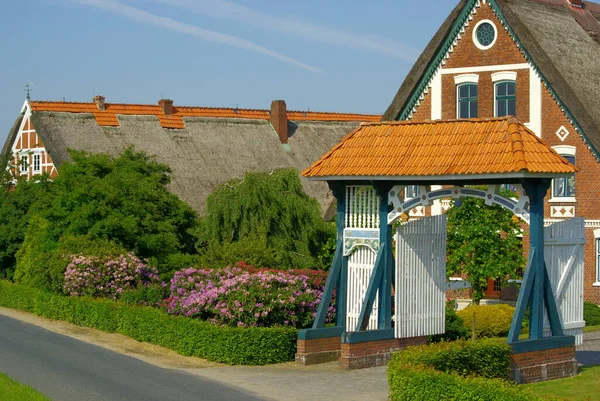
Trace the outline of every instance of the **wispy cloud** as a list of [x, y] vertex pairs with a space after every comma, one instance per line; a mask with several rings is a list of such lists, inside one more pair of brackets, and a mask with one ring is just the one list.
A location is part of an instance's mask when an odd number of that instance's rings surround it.
[[131, 19], [140, 22], [179, 32], [185, 34], [197, 37], [205, 41], [224, 44], [265, 55], [313, 72], [320, 73], [320, 69], [290, 57], [271, 50], [252, 42], [242, 38], [201, 28], [178, 21], [168, 17], [159, 16], [143, 10], [112, 0], [71, 0], [77, 3], [105, 10]]
[[183, 8], [196, 13], [217, 18], [228, 19], [259, 27], [276, 31], [313, 41], [327, 44], [383, 54], [408, 61], [414, 61], [420, 53], [415, 49], [411, 48], [399, 42], [375, 36], [351, 33], [289, 18], [269, 15], [249, 7], [226, 0], [151, 0], [156, 2], [176, 7]]

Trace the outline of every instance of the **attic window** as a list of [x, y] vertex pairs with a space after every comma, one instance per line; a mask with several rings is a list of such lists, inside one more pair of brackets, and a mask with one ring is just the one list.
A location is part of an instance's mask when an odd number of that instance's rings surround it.
[[22, 174], [26, 174], [28, 172], [29, 164], [29, 159], [27, 155], [23, 155], [25, 156], [21, 156], [20, 163], [20, 171]]
[[483, 20], [477, 23], [473, 31], [473, 41], [477, 47], [481, 50], [486, 50], [492, 47], [495, 43], [497, 39], [498, 34], [497, 29], [494, 23], [490, 20]]

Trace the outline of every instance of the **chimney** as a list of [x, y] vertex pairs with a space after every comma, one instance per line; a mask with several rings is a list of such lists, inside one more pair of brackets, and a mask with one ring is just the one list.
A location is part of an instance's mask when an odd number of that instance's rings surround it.
[[584, 6], [582, 0], [567, 0], [570, 4], [571, 6], [576, 7], [583, 8]]
[[281, 143], [285, 144], [288, 143], [288, 130], [287, 109], [286, 104], [284, 100], [274, 100], [271, 104], [270, 117], [270, 121], [275, 130], [279, 136]]
[[172, 115], [173, 113], [173, 100], [167, 99], [160, 99], [158, 103], [161, 107], [164, 115]]
[[105, 97], [103, 96], [94, 96], [93, 99], [93, 101], [101, 112], [106, 110], [105, 101]]

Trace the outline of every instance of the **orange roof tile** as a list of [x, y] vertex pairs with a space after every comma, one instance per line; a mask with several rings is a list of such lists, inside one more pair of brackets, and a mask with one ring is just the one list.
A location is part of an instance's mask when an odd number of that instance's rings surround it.
[[392, 122], [364, 123], [302, 173], [307, 177], [396, 177], [482, 175], [508, 173], [569, 174], [578, 170], [560, 156], [514, 117], [482, 119], [423, 122]]
[[[160, 105], [114, 104], [106, 103], [104, 111], [99, 110], [95, 103], [56, 102], [44, 101], [31, 101], [30, 105], [33, 111], [81, 113], [90, 113], [94, 115], [98, 124], [102, 126], [119, 126], [117, 115], [154, 115], [158, 117], [162, 127], [166, 128], [179, 129], [185, 128], [183, 117], [237, 118], [269, 120], [270, 116], [269, 110], [200, 107], [178, 106], [173, 106], [173, 115], [165, 116]], [[381, 116], [375, 115], [292, 111], [287, 111], [288, 119], [299, 121], [379, 121]]]

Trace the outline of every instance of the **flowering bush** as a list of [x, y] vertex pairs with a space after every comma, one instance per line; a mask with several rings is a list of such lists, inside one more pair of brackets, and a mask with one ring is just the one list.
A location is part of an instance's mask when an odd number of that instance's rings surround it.
[[[171, 282], [171, 297], [168, 303], [168, 313], [199, 318], [222, 326], [256, 326], [261, 327], [284, 326], [301, 328], [310, 326], [314, 320], [323, 291], [323, 286], [312, 286], [307, 275], [296, 275], [285, 272], [261, 271], [251, 273], [239, 267], [229, 267], [219, 270], [188, 268], [176, 272]], [[332, 321], [334, 314], [334, 308], [330, 306], [327, 320]]]
[[237, 263], [236, 262], [235, 266], [249, 273], [266, 272], [278, 273], [283, 271], [284, 272], [295, 275], [303, 275], [308, 276], [308, 282], [311, 287], [316, 288], [320, 287], [324, 287], [328, 276], [328, 272], [323, 270], [299, 269], [293, 269], [283, 270], [263, 267], [259, 268], [245, 262], [241, 261]]
[[105, 297], [116, 299], [126, 290], [133, 289], [143, 286], [160, 283], [157, 270], [146, 265], [136, 255], [128, 254], [110, 258], [88, 257], [81, 255], [72, 257], [71, 263], [66, 267], [65, 276], [64, 290], [68, 295], [81, 296]]

